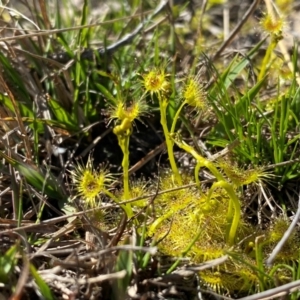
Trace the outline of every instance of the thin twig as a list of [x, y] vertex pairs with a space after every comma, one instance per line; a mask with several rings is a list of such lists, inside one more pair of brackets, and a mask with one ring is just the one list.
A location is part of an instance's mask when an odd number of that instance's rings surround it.
[[[149, 17], [145, 19], [145, 21], [139, 24], [133, 32], [127, 35], [115, 43], [107, 47], [106, 51], [110, 52], [110, 53], [123, 46], [129, 43], [133, 40], [135, 36], [141, 32], [147, 23], [159, 13], [164, 9], [168, 2], [168, 0], [162, 0], [153, 12]], [[98, 53], [100, 51], [101, 53], [102, 49], [98, 49]]]
[[227, 260], [228, 260], [228, 255], [225, 255], [219, 258], [207, 261], [198, 265], [192, 266], [187, 266], [183, 268], [183, 270], [187, 270], [197, 272], [205, 270], [211, 268], [213, 268], [222, 264]]
[[79, 278], [81, 279], [73, 278], [68, 278], [61, 276], [53, 274], [50, 274], [42, 275], [43, 279], [47, 281], [49, 280], [54, 281], [52, 280], [56, 280], [59, 282], [70, 283], [75, 285], [76, 284], [83, 285], [97, 283], [109, 280], [117, 279], [121, 279], [125, 277], [127, 273], [124, 269], [121, 271], [109, 274], [105, 274], [90, 278]]
[[166, 146], [165, 147], [165, 142], [162, 143], [154, 149], [149, 152], [140, 160], [134, 165], [129, 169], [129, 176], [138, 170], [149, 161], [152, 159], [164, 150]]
[[296, 280], [298, 281], [291, 282], [287, 284], [281, 286], [253, 295], [237, 299], [239, 300], [263, 300], [279, 298], [290, 293], [299, 289], [300, 285], [300, 280]]
[[[83, 29], [112, 24], [121, 21], [126, 20], [130, 18], [139, 17], [142, 15], [140, 14], [141, 13], [133, 15], [119, 18], [115, 18], [115, 19], [102, 22], [98, 22], [90, 24], [84, 25], [80, 25], [66, 28], [47, 30], [35, 30], [29, 29], [23, 30], [30, 33], [11, 36], [0, 38], [0, 42], [4, 42], [13, 40], [13, 41], [22, 39], [27, 38], [39, 36], [44, 36], [48, 35], [49, 36], [60, 33]], [[21, 29], [17, 27], [5, 27], [6, 30], [17, 31]], [[144, 12], [144, 14], [148, 13], [149, 12]]]
[[126, 212], [124, 210], [123, 215], [119, 223], [117, 231], [109, 243], [108, 242], [107, 248], [110, 248], [116, 246], [119, 242], [126, 228], [128, 219]]
[[229, 36], [223, 43], [217, 51], [212, 58], [212, 61], [216, 60], [226, 48], [233, 40], [234, 38], [237, 34], [248, 19], [252, 14], [257, 6], [260, 2], [260, 0], [255, 0], [249, 8], [239, 23], [238, 23]]
[[[96, 53], [97, 51], [100, 56], [111, 54], [121, 47], [126, 45], [130, 43], [144, 28], [149, 22], [152, 19], [164, 9], [168, 2], [168, 0], [162, 0], [156, 8], [151, 15], [138, 25], [131, 33], [126, 35], [122, 38], [121, 39], [105, 48], [92, 49], [88, 49], [84, 50], [81, 54], [81, 59], [93, 60], [95, 56], [95, 51]], [[66, 52], [56, 54], [50, 57], [54, 60], [61, 62], [68, 61], [70, 58]]]

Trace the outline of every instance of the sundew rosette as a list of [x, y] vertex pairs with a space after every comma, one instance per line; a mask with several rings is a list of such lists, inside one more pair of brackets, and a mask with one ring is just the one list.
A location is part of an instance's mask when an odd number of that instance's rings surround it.
[[98, 202], [102, 193], [108, 194], [107, 186], [113, 181], [112, 173], [111, 175], [107, 170], [101, 167], [99, 170], [95, 170], [93, 166], [93, 162], [90, 155], [87, 162], [85, 165], [79, 163], [75, 166], [74, 170], [70, 171], [72, 181], [76, 191], [76, 196], [80, 197], [84, 203], [86, 208], [94, 208], [98, 206], [97, 200]]

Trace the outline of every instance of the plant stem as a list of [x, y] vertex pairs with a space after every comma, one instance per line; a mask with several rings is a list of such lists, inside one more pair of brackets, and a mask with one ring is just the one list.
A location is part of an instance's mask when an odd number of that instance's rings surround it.
[[[233, 220], [234, 212], [234, 208], [233, 201], [229, 201], [228, 210], [227, 209], [227, 214], [226, 218], [227, 224], [231, 224], [232, 224]], [[231, 227], [228, 225], [227, 229], [226, 230], [226, 241], [230, 240], [229, 239], [229, 238]]]
[[259, 280], [260, 290], [263, 291], [264, 291], [265, 287], [265, 280], [264, 276], [265, 272], [264, 273], [263, 255], [263, 248], [262, 250], [263, 242], [261, 242], [265, 239], [265, 235], [261, 235], [261, 236], [256, 237], [255, 242], [255, 251], [256, 261], [257, 267], [259, 271]]
[[198, 177], [199, 171], [201, 167], [205, 167], [209, 169], [213, 174], [216, 178], [216, 179], [220, 181], [224, 181], [225, 179], [212, 162], [198, 154], [196, 150], [191, 146], [185, 143], [181, 138], [177, 136], [175, 140], [176, 144], [182, 149], [189, 153], [190, 154], [197, 160], [197, 164], [195, 168], [195, 178], [197, 185], [200, 185], [199, 179]]
[[154, 234], [158, 226], [165, 220], [171, 217], [174, 213], [173, 209], [172, 211], [171, 209], [170, 211], [158, 218], [152, 223], [148, 231], [148, 235], [150, 236]]
[[196, 183], [199, 188], [200, 182], [198, 177], [199, 171], [201, 167], [205, 167], [209, 169], [219, 182], [214, 183], [210, 189], [208, 194], [207, 201], [209, 201], [214, 190], [218, 187], [224, 188], [227, 192], [231, 200], [229, 203], [229, 206], [227, 216], [228, 221], [231, 225], [226, 236], [227, 243], [231, 246], [234, 244], [236, 233], [239, 223], [240, 219], [241, 211], [239, 200], [236, 195], [232, 186], [227, 182], [226, 182], [224, 178], [220, 172], [214, 164], [214, 163], [207, 159], [206, 159], [196, 152], [194, 148], [190, 146], [178, 137], [175, 140], [176, 144], [181, 148], [192, 155], [197, 161], [197, 164], [195, 168], [195, 177]]
[[172, 171], [174, 175], [175, 180], [177, 184], [182, 185], [182, 180], [176, 164], [174, 156], [173, 147], [174, 143], [170, 136], [170, 133], [168, 129], [167, 122], [166, 111], [168, 104], [167, 100], [166, 99], [159, 96], [159, 101], [161, 120], [161, 124], [163, 128], [164, 135], [165, 137], [168, 154], [169, 159]]
[[[123, 153], [122, 167], [123, 169], [123, 182], [124, 196], [124, 200], [128, 200], [130, 199], [129, 180], [129, 146], [130, 134], [125, 133], [127, 134], [123, 134], [117, 135], [119, 144]], [[127, 204], [123, 206], [128, 218], [131, 218], [133, 215], [132, 209], [130, 204]]]
[[[125, 212], [128, 219], [132, 217], [133, 215], [133, 213], [130, 203], [124, 205], [120, 205], [121, 207], [124, 211]], [[117, 203], [121, 202], [120, 201], [120, 199], [119, 199], [113, 194], [109, 191], [105, 189], [104, 192], [106, 195], [112, 199]]]
[[174, 116], [170, 132], [171, 134], [174, 133], [176, 124], [179, 117], [180, 113], [182, 109], [186, 103], [186, 101], [184, 101], [180, 106], [176, 112], [175, 116]]
[[123, 144], [122, 148], [123, 154], [122, 166], [123, 170], [123, 182], [124, 194], [124, 198], [125, 200], [129, 200], [130, 199], [129, 184], [129, 136], [127, 135], [125, 135], [121, 137]]
[[[231, 185], [225, 181], [219, 181], [215, 183], [214, 183], [210, 189], [208, 194], [208, 198], [209, 200], [211, 196], [213, 191], [214, 190], [219, 187], [224, 188], [227, 192], [231, 200], [231, 203], [229, 203], [229, 207], [227, 215], [228, 219], [232, 219], [228, 236], [226, 239], [227, 244], [230, 246], [234, 245], [237, 229], [239, 225], [241, 213], [240, 203]], [[234, 212], [232, 212], [232, 208], [232, 204], [234, 208]]]
[[267, 67], [268, 66], [270, 61], [271, 55], [277, 44], [277, 42], [275, 38], [273, 37], [271, 42], [268, 47], [266, 52], [262, 63], [260, 72], [258, 77], [258, 81], [261, 81], [264, 77], [266, 73]]

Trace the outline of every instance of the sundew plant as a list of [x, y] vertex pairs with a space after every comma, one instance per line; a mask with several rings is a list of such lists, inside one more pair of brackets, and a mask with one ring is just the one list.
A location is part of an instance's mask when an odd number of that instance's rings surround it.
[[[245, 7], [231, 1], [176, 2], [170, 1], [118, 1], [101, 3], [85, 0], [74, 6], [72, 0], [53, 3], [43, 0], [0, 3], [2, 35], [0, 39], [0, 126], [1, 186], [0, 227], [0, 294], [6, 299], [204, 299], [206, 293], [221, 297], [260, 299], [285, 295], [291, 299], [298, 299], [300, 282], [298, 221], [299, 215], [299, 92], [298, 43], [290, 39], [299, 6], [296, 1], [254, 1]], [[238, 8], [236, 16], [230, 13]]]

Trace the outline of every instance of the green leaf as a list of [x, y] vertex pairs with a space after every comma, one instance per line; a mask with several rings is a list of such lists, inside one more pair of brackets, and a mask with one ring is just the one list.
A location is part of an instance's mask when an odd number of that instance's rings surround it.
[[[217, 124], [215, 128], [216, 132], [224, 131], [224, 130], [228, 132], [234, 128], [237, 130], [234, 120], [239, 120], [241, 116], [247, 115], [247, 111], [249, 107], [254, 100], [256, 96], [264, 85], [266, 77], [262, 79], [262, 80], [258, 82], [248, 91], [240, 98], [234, 103], [232, 102], [227, 103], [226, 107], [220, 103], [222, 107], [228, 111], [224, 116], [224, 112], [220, 112], [221, 115], [219, 117], [221, 123]], [[238, 121], [238, 125], [243, 126]], [[234, 139], [237, 137], [233, 137], [233, 141]], [[226, 129], [223, 128], [226, 127]]]
[[[120, 250], [119, 253], [116, 263], [115, 267], [115, 271], [127, 270], [126, 271], [126, 275], [124, 278], [120, 279], [117, 280], [117, 293], [115, 294], [115, 298], [118, 299], [124, 299], [125, 294], [128, 286], [129, 285], [132, 273], [133, 259], [133, 252], [130, 250]], [[129, 241], [128, 238], [127, 238], [124, 243], [129, 245]]]
[[60, 104], [60, 103], [52, 99], [48, 102], [50, 107], [58, 122], [58, 123], [66, 125], [69, 128], [73, 130], [78, 130], [78, 124], [74, 121], [72, 117]]
[[117, 100], [107, 88], [101, 84], [97, 83], [95, 85], [97, 88], [109, 102], [113, 105], [117, 105], [118, 101]]
[[20, 74], [14, 64], [12, 64], [10, 60], [8, 55], [5, 55], [3, 51], [0, 51], [0, 57], [1, 71], [3, 72], [2, 76], [4, 76], [5, 80], [8, 84], [9, 86], [13, 86], [14, 88], [14, 97], [17, 98], [22, 99], [23, 102], [31, 103], [30, 100], [30, 96], [27, 89], [24, 84], [24, 78], [21, 77]]
[[38, 273], [35, 268], [31, 263], [30, 266], [30, 271], [37, 285], [38, 286], [41, 293], [44, 298], [44, 299], [49, 300], [55, 300], [55, 299], [52, 293], [50, 288], [49, 287], [41, 277]]
[[6, 253], [1, 256], [0, 257], [0, 282], [5, 283], [7, 283], [9, 280], [9, 276], [17, 262], [16, 255], [18, 251], [17, 246], [16, 244], [6, 251]]
[[236, 63], [236, 59], [234, 59], [229, 67], [224, 72], [221, 76], [220, 80], [222, 81], [225, 88], [228, 88], [237, 77], [246, 67], [251, 61], [252, 58], [254, 58], [260, 48], [265, 41], [265, 39], [264, 39], [258, 43], [255, 47], [244, 56], [240, 62]]

